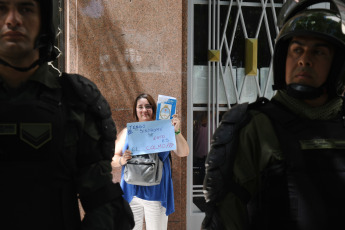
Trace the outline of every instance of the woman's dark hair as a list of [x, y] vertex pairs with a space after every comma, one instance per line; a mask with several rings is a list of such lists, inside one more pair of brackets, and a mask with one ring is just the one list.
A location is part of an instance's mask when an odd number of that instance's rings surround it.
[[133, 115], [137, 122], [139, 120], [137, 115], [136, 108], [137, 108], [137, 104], [138, 100], [143, 99], [141, 98], [147, 99], [147, 100], [152, 107], [152, 119], [155, 120], [157, 106], [155, 101], [152, 97], [152, 96], [148, 94], [143, 93], [139, 95], [138, 95], [134, 102], [133, 107]]

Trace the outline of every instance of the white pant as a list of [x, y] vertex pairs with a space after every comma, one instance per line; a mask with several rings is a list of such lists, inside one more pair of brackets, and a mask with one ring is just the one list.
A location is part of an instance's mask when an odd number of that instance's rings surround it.
[[146, 226], [146, 230], [167, 230], [168, 218], [165, 213], [167, 209], [162, 206], [160, 201], [152, 201], [144, 200], [134, 196], [131, 202], [130, 201], [130, 206], [134, 215], [135, 225], [134, 229], [132, 230], [142, 230], [143, 228], [143, 218], [145, 217]]

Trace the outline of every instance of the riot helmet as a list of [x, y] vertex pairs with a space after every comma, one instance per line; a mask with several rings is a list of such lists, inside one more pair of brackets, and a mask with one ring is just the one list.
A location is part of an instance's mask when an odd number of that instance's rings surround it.
[[[289, 95], [301, 99], [311, 99], [319, 97], [323, 93], [326, 88], [328, 95], [332, 97], [342, 93], [344, 88], [345, 72], [345, 26], [341, 18], [339, 11], [324, 9], [304, 9], [307, 7], [315, 3], [315, 1], [302, 0], [300, 3], [293, 1], [293, 8], [290, 3], [286, 5], [290, 7], [283, 7], [281, 15], [278, 17], [282, 26], [281, 30], [277, 37], [273, 58], [274, 90], [286, 89]], [[294, 84], [286, 85], [285, 78], [285, 65], [289, 43], [294, 36], [311, 36], [325, 40], [334, 45], [335, 49], [334, 57], [326, 82], [318, 88], [300, 84]], [[316, 1], [320, 3], [325, 1]]]
[[12, 65], [1, 59], [0, 58], [0, 63], [6, 66], [8, 66], [19, 71], [25, 72], [33, 68], [38, 65], [40, 65], [43, 63], [52, 61], [57, 58], [57, 54], [54, 48], [55, 38], [56, 37], [55, 28], [53, 21], [53, 0], [34, 0], [39, 3], [40, 7], [41, 19], [41, 27], [40, 32], [36, 40], [34, 45], [34, 49], [39, 49], [39, 59], [27, 67], [17, 67]]
[[55, 60], [57, 56], [56, 49], [55, 51], [54, 46], [56, 35], [55, 27], [53, 21], [53, 0], [35, 0], [40, 3], [41, 17], [41, 31], [36, 41], [35, 48], [39, 48], [40, 52], [40, 59], [44, 62], [49, 62]]

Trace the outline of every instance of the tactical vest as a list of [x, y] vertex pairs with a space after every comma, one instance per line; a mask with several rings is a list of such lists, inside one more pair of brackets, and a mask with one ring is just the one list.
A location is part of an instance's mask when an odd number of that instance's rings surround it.
[[[206, 161], [206, 174], [204, 182], [204, 191], [206, 202], [206, 215], [202, 225], [203, 230], [209, 230], [224, 229], [221, 219], [216, 207], [217, 202], [222, 202], [228, 192], [234, 193], [243, 203], [248, 204], [249, 226], [245, 229], [272, 230], [280, 229], [287, 230], [306, 230], [343, 229], [345, 225], [345, 133], [344, 108], [337, 118], [327, 121], [302, 119], [278, 103], [269, 102], [266, 98], [261, 98], [252, 104], [239, 104], [223, 115], [222, 122], [213, 135], [212, 146]], [[252, 109], [261, 111], [266, 114], [272, 122], [286, 160], [276, 162], [262, 173], [263, 187], [255, 197], [251, 197], [250, 193], [236, 182], [231, 180], [233, 176], [233, 165], [236, 157], [239, 132], [251, 119], [247, 111]]]
[[285, 159], [281, 164], [274, 165], [263, 173], [264, 186], [256, 198], [249, 204], [251, 216], [251, 229], [273, 229], [306, 230], [343, 229], [345, 225], [345, 127], [343, 114], [332, 120], [315, 120], [303, 119], [292, 113], [284, 107], [272, 103], [268, 103], [258, 109], [264, 113], [271, 119], [281, 146]]
[[[0, 217], [1, 226], [6, 226], [10, 229], [63, 230], [76, 230], [81, 228], [81, 222], [78, 203], [75, 177], [77, 168], [105, 159], [110, 161], [113, 155], [116, 132], [115, 124], [111, 117], [111, 111], [107, 102], [101, 94], [94, 83], [79, 75], [64, 74], [60, 79], [63, 89], [50, 89], [43, 87], [37, 99], [17, 102], [0, 101], [0, 179], [1, 183], [0, 194], [0, 206], [3, 211]], [[72, 106], [93, 115], [101, 133], [100, 148], [97, 152], [93, 152], [85, 147], [86, 143], [77, 143], [66, 148], [65, 137], [72, 131], [78, 136], [78, 130], [74, 123], [68, 121], [66, 117]], [[123, 206], [122, 191], [118, 183], [114, 184], [110, 181], [108, 185], [99, 189], [93, 194], [79, 197], [82, 201], [84, 210], [89, 211], [103, 204], [119, 198], [114, 205]], [[116, 214], [123, 218], [127, 216]], [[76, 156], [82, 153], [83, 157]], [[78, 153], [74, 150], [78, 148]]]
[[[57, 90], [44, 91], [39, 99], [14, 103], [1, 101], [0, 106], [1, 110], [0, 117], [0, 179], [1, 183], [0, 196], [1, 209], [3, 210], [1, 217], [1, 225], [8, 226], [12, 229], [24, 229], [32, 227], [35, 229], [78, 229], [72, 224], [80, 222], [78, 207], [75, 197], [66, 197], [66, 194], [73, 194], [66, 191], [73, 189], [71, 183], [71, 179], [60, 155], [63, 149], [64, 123], [64, 116], [63, 107], [61, 101], [61, 90]], [[69, 208], [64, 211], [65, 201], [72, 202], [68, 204]], [[65, 212], [71, 210], [70, 206], [74, 206], [74, 212], [70, 213]], [[70, 226], [64, 226], [64, 218]]]

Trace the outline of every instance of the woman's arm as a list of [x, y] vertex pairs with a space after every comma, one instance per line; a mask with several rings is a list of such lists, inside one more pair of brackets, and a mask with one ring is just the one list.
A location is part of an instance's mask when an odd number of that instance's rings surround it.
[[115, 153], [113, 158], [112, 159], [112, 164], [111, 162], [112, 167], [120, 167], [126, 164], [127, 160], [131, 159], [131, 152], [128, 150], [127, 149], [122, 157], [122, 150], [125, 144], [127, 132], [127, 128], [125, 128], [117, 135], [117, 139], [115, 142]]
[[174, 126], [176, 141], [176, 150], [173, 150], [173, 151], [176, 155], [180, 157], [184, 157], [189, 155], [189, 147], [187, 142], [180, 131], [180, 119], [179, 119], [177, 114], [174, 114], [173, 116], [172, 123]]

